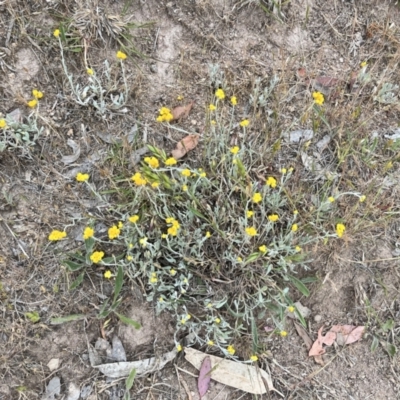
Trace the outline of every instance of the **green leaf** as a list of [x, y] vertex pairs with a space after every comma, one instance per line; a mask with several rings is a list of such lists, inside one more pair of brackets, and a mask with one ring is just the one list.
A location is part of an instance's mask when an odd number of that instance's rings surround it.
[[63, 263], [61, 264], [65, 265], [68, 269], [68, 270], [72, 272], [77, 271], [83, 267], [84, 267], [84, 264], [80, 264], [69, 260], [65, 260], [61, 262]]
[[40, 317], [38, 312], [34, 311], [35, 312], [26, 312], [25, 315], [32, 323], [36, 323], [40, 321]]
[[373, 352], [378, 348], [379, 344], [379, 340], [378, 338], [374, 336], [372, 342], [371, 347], [371, 351]]
[[301, 280], [304, 284], [313, 283], [318, 281], [318, 278], [314, 276], [309, 276], [311, 277], [306, 277]]
[[388, 343], [386, 346], [386, 350], [388, 353], [390, 357], [394, 357], [397, 352], [397, 349], [395, 345]]
[[136, 329], [140, 329], [141, 327], [141, 325], [137, 322], [125, 316], [118, 313], [116, 313], [116, 314], [121, 321], [126, 324], [129, 325], [133, 326]]
[[310, 293], [309, 291], [302, 281], [295, 277], [290, 275], [288, 275], [288, 277], [290, 280], [296, 287], [304, 296], [308, 297]]
[[95, 239], [92, 237], [85, 240], [85, 246], [86, 252], [91, 254], [93, 252], [93, 248], [95, 243]]
[[115, 303], [121, 290], [123, 283], [124, 273], [122, 265], [121, 264], [118, 268], [117, 276], [116, 276], [114, 293], [113, 304]]
[[257, 252], [258, 253], [253, 253], [249, 255], [249, 256], [245, 261], [245, 263], [249, 263], [256, 260], [258, 258], [259, 258], [261, 254]]
[[136, 375], [136, 370], [134, 367], [129, 374], [128, 378], [126, 380], [126, 391], [128, 391], [132, 388]]
[[85, 318], [85, 315], [81, 314], [74, 314], [72, 315], [67, 315], [69, 316], [51, 318], [50, 320], [50, 324], [53, 325], [58, 325], [73, 321], [80, 320]]
[[385, 332], [386, 332], [393, 329], [394, 327], [394, 321], [390, 319], [383, 324], [381, 329]]
[[197, 210], [189, 206], [188, 209], [189, 207], [189, 209], [192, 213], [200, 218], [205, 219], [203, 220], [208, 221], [206, 217], [201, 213]]
[[83, 271], [76, 279], [71, 285], [69, 289], [72, 290], [73, 290], [79, 286], [82, 282], [84, 277], [85, 271]]

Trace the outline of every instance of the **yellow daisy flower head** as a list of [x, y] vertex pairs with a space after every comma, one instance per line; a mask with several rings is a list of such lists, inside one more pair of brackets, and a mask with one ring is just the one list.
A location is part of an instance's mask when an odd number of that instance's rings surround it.
[[177, 272], [175, 269], [172, 269], [169, 271], [171, 276], [175, 276]]
[[76, 180], [79, 182], [84, 182], [88, 181], [89, 177], [90, 177], [89, 174], [85, 173], [81, 173], [79, 172], [76, 176]]
[[146, 185], [147, 182], [145, 178], [143, 178], [140, 172], [136, 172], [131, 178], [132, 181], [138, 186]]
[[281, 168], [281, 170], [280, 170], [282, 174], [286, 174], [287, 172], [287, 168]]
[[360, 202], [362, 203], [363, 202], [366, 200], [366, 196], [365, 195], [361, 195], [363, 196], [360, 196], [359, 201]]
[[238, 124], [242, 127], [247, 127], [249, 125], [250, 121], [247, 119], [245, 119], [243, 120]]
[[336, 233], [339, 238], [341, 238], [343, 235], [346, 229], [345, 225], [341, 223], [338, 223], [336, 226]]
[[296, 246], [295, 249], [296, 252], [301, 252], [302, 250], [303, 249], [299, 246]]
[[288, 312], [293, 313], [295, 311], [295, 307], [293, 306], [289, 306], [287, 309]]
[[55, 29], [53, 33], [54, 37], [58, 38], [60, 34], [60, 30], [59, 29]]
[[129, 255], [125, 258], [129, 261], [132, 261], [133, 260], [133, 256]]
[[254, 362], [258, 361], [258, 359], [257, 355], [252, 355], [250, 358], [251, 361]]
[[333, 196], [329, 196], [331, 197], [328, 197], [328, 201], [332, 203], [335, 202], [335, 198]]
[[144, 249], [147, 245], [147, 237], [146, 237], [139, 239], [139, 243]]
[[210, 104], [208, 108], [210, 112], [211, 111], [215, 111], [216, 110], [216, 106], [214, 104]]
[[231, 355], [234, 355], [236, 351], [234, 347], [231, 345], [230, 344], [227, 348], [227, 352]]
[[260, 246], [259, 247], [259, 251], [262, 253], [266, 253], [268, 250], [266, 245], [262, 245]]
[[165, 162], [164, 162], [166, 166], [172, 166], [177, 164], [177, 160], [173, 157], [168, 158]]
[[266, 185], [267, 185], [272, 188], [275, 188], [277, 186], [277, 182], [275, 178], [270, 176], [270, 177], [267, 178]]
[[50, 241], [57, 241], [61, 240], [67, 236], [67, 233], [64, 231], [54, 230], [49, 234], [48, 239]]
[[280, 331], [280, 336], [282, 337], [286, 337], [288, 335], [287, 331], [283, 330]]
[[235, 106], [237, 105], [237, 98], [236, 96], [232, 96], [230, 100], [232, 105]]
[[206, 238], [210, 238], [212, 236], [210, 232], [208, 230], [205, 235]]
[[105, 271], [103, 276], [105, 277], [103, 278], [110, 279], [112, 276], [112, 272], [110, 270], [106, 270], [108, 271]]
[[255, 227], [246, 227], [245, 230], [246, 234], [252, 237], [257, 235], [257, 231]]
[[112, 240], [118, 237], [119, 236], [121, 231], [120, 230], [116, 225], [114, 225], [108, 229], [108, 235], [110, 240]]
[[214, 346], [214, 341], [210, 340], [207, 342], [208, 347], [209, 346]]
[[39, 103], [38, 102], [36, 99], [33, 99], [29, 101], [28, 100], [27, 105], [31, 108], [37, 107], [35, 106]]
[[93, 69], [89, 68], [86, 69], [87, 74], [91, 76], [95, 74], [94, 73]]
[[95, 264], [99, 263], [103, 258], [104, 256], [104, 252], [102, 251], [96, 251], [92, 253], [90, 257], [90, 260]]
[[155, 169], [159, 167], [159, 162], [157, 158], [155, 157], [145, 157], [144, 160], [150, 167]]
[[279, 216], [277, 214], [273, 214], [268, 216], [268, 220], [272, 222], [275, 222], [279, 220]]
[[262, 197], [261, 193], [257, 193], [259, 192], [255, 193], [254, 194], [252, 198], [252, 200], [254, 203], [258, 203], [262, 201]]
[[189, 169], [185, 169], [181, 171], [181, 174], [186, 177], [190, 177], [191, 175], [191, 171]]
[[0, 128], [3, 129], [7, 127], [7, 124], [5, 119], [0, 119]]
[[252, 218], [254, 214], [254, 211], [250, 210], [249, 209], [246, 213], [246, 217], [248, 218]]
[[154, 182], [150, 185], [154, 188], [158, 188], [160, 184], [159, 182]]
[[314, 99], [314, 103], [318, 105], [322, 105], [323, 104], [325, 99], [324, 100], [324, 95], [320, 92], [318, 91], [316, 91], [312, 93], [313, 99]]
[[127, 57], [127, 56], [124, 52], [120, 51], [119, 50], [116, 54], [116, 57], [121, 60], [125, 60]]
[[186, 192], [188, 190], [188, 186], [187, 185], [183, 185], [182, 188], [182, 190]]
[[225, 94], [223, 90], [223, 89], [220, 88], [216, 90], [215, 95], [218, 99], [223, 100], [225, 98]]
[[231, 148], [230, 151], [231, 153], [235, 155], [239, 152], [240, 148], [237, 146], [235, 146]]
[[176, 347], [176, 348], [178, 352], [182, 351], [182, 347], [181, 344], [177, 344]]
[[40, 91], [36, 89], [33, 89], [32, 92], [33, 97], [38, 100], [39, 98], [40, 100], [43, 96], [43, 92]]
[[298, 229], [298, 224], [293, 224], [291, 228], [292, 233], [293, 232], [296, 232]]
[[132, 216], [131, 216], [128, 218], [129, 222], [133, 223], [137, 223], [139, 219], [139, 216], [138, 215], [134, 215]]
[[214, 319], [214, 321], [216, 324], [220, 324], [221, 320], [221, 319], [217, 317], [217, 318]]
[[166, 239], [168, 236], [168, 234], [165, 234], [165, 233], [161, 235], [162, 240], [163, 239]]
[[83, 236], [84, 240], [86, 240], [92, 237], [93, 237], [94, 233], [94, 229], [93, 229], [90, 227], [86, 227], [84, 230]]

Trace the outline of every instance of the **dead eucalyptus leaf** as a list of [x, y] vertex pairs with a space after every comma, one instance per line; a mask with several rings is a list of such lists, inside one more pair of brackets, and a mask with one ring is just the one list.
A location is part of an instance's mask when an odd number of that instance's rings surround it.
[[210, 355], [203, 353], [192, 348], [185, 347], [185, 359], [200, 371], [204, 358], [209, 357], [211, 361], [211, 379], [224, 384], [244, 391], [249, 393], [258, 394], [262, 394], [267, 393], [266, 382], [269, 390], [277, 391], [273, 386], [271, 377], [263, 370], [254, 366]]
[[171, 152], [173, 157], [176, 159], [179, 159], [186, 155], [188, 151], [193, 150], [198, 144], [199, 139], [199, 135], [193, 134], [191, 134], [182, 139], [177, 145], [175, 149]]
[[73, 154], [68, 156], [63, 156], [61, 160], [64, 164], [65, 166], [74, 162], [79, 158], [80, 154], [80, 145], [73, 140], [72, 139], [68, 139], [67, 143], [69, 147], [71, 147], [73, 150]]
[[186, 118], [189, 114], [194, 104], [194, 101], [191, 101], [191, 102], [184, 106], [178, 106], [176, 107], [172, 110], [173, 120], [177, 120], [179, 119]]

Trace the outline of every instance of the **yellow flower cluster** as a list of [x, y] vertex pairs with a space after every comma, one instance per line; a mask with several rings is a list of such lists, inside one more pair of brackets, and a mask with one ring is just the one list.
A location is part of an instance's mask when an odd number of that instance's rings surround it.
[[257, 235], [257, 231], [255, 227], [246, 227], [245, 230], [247, 235], [248, 235], [252, 237]]
[[155, 157], [145, 157], [144, 160], [150, 167], [155, 169], [159, 167], [159, 162], [157, 158]]
[[104, 252], [102, 251], [94, 251], [90, 257], [90, 260], [95, 264], [99, 263], [103, 258], [104, 256]]
[[88, 75], [92, 76], [94, 73], [93, 69], [89, 68], [87, 68], [86, 71]]
[[259, 245], [259, 251], [262, 253], [267, 253], [268, 250], [266, 246], [265, 245], [261, 245], [260, 247]]
[[238, 105], [237, 104], [237, 98], [236, 96], [232, 96], [230, 100], [231, 100], [231, 104], [234, 106]]
[[65, 231], [53, 230], [50, 234], [48, 238], [49, 241], [58, 241], [66, 237], [67, 235], [67, 233]]
[[179, 228], [180, 230], [180, 225], [178, 221], [174, 218], [172, 217], [170, 217], [165, 220], [167, 224], [171, 224], [172, 225], [168, 228], [167, 233], [172, 236], [177, 236], [178, 232]]
[[7, 124], [5, 119], [0, 119], [0, 128], [3, 129], [7, 127]]
[[154, 272], [152, 272], [150, 277], [149, 282], [153, 284], [156, 283], [157, 283], [158, 279], [157, 278], [157, 274]]
[[169, 157], [171, 158], [166, 159], [164, 163], [165, 163], [166, 166], [172, 166], [177, 164], [177, 160], [173, 157]]
[[83, 238], [85, 240], [86, 240], [92, 237], [93, 237], [94, 233], [94, 229], [91, 228], [91, 227], [87, 227], [84, 229]]
[[216, 110], [216, 106], [214, 104], [210, 104], [209, 107], [209, 111], [215, 111]]
[[120, 230], [116, 225], [114, 225], [108, 229], [108, 235], [110, 240], [112, 240], [118, 237], [119, 236], [121, 231]]
[[278, 221], [279, 220], [279, 216], [277, 214], [273, 214], [268, 216], [269, 221], [274, 222]]
[[267, 185], [272, 188], [275, 188], [277, 184], [277, 182], [275, 178], [270, 176], [270, 177], [267, 178], [266, 185]]
[[79, 172], [76, 176], [76, 180], [79, 182], [86, 182], [89, 178], [89, 174], [85, 173], [81, 173]]
[[224, 89], [220, 89], [220, 88], [216, 90], [215, 95], [219, 100], [223, 100], [225, 98], [225, 94], [223, 90]]
[[109, 279], [112, 277], [112, 272], [109, 270], [108, 270], [104, 272], [104, 278]]
[[38, 100], [42, 98], [44, 93], [36, 89], [33, 89], [32, 91], [33, 99], [27, 102], [27, 104], [30, 108], [34, 108], [38, 104]]
[[173, 120], [173, 116], [170, 109], [166, 107], [162, 107], [159, 111], [159, 115], [156, 120], [158, 122], [169, 122]]
[[191, 175], [191, 171], [189, 169], [185, 169], [181, 171], [181, 174], [186, 177], [190, 177]]
[[227, 352], [231, 355], [234, 355], [236, 351], [234, 347], [231, 345], [230, 344], [227, 348]]
[[235, 155], [239, 152], [240, 148], [237, 146], [235, 146], [231, 148], [230, 151], [231, 153]]
[[138, 186], [146, 185], [147, 182], [145, 178], [143, 178], [140, 172], [136, 172], [131, 178], [132, 181]]
[[336, 232], [338, 237], [340, 238], [342, 237], [344, 233], [346, 228], [344, 224], [340, 223], [339, 222], [336, 226]]
[[249, 125], [250, 121], [247, 119], [245, 119], [243, 120], [238, 124], [242, 127], [247, 127]]
[[324, 102], [324, 96], [321, 92], [315, 91], [317, 92], [313, 92], [312, 97], [313, 95], [314, 103], [318, 105], [322, 105]]
[[258, 193], [258, 192], [254, 194], [252, 200], [254, 203], [258, 203], [262, 201], [262, 197], [261, 193]]
[[134, 215], [132, 216], [131, 216], [128, 218], [129, 222], [134, 223], [135, 223], [139, 220], [139, 216], [138, 215]]
[[121, 60], [125, 60], [127, 57], [127, 56], [124, 52], [120, 51], [119, 50], [116, 54], [116, 57]]

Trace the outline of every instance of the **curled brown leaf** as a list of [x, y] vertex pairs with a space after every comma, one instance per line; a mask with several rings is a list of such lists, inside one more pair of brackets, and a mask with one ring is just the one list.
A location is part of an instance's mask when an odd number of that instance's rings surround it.
[[171, 152], [173, 157], [176, 159], [179, 159], [186, 155], [188, 151], [193, 150], [198, 144], [199, 139], [199, 135], [193, 134], [191, 134], [182, 139], [181, 141], [177, 143], [176, 149], [175, 149]]

